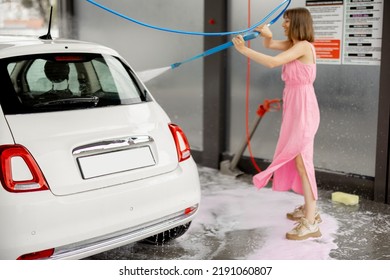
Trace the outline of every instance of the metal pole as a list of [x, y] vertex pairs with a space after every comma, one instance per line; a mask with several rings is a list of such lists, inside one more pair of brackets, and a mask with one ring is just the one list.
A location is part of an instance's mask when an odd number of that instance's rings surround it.
[[[230, 169], [233, 170], [235, 169], [248, 144], [248, 138], [245, 136], [242, 141], [239, 149], [234, 156], [230, 164]], [[258, 126], [262, 118], [262, 116], [256, 115], [257, 116], [254, 121], [249, 131], [250, 132], [249, 136], [249, 140], [253, 138], [252, 137]]]
[[240, 159], [248, 145], [248, 141], [250, 141], [260, 122], [263, 117], [267, 112], [271, 110], [276, 111], [280, 110], [280, 104], [281, 100], [277, 99], [271, 100], [265, 100], [263, 104], [259, 106], [259, 108], [257, 112], [256, 117], [253, 122], [251, 127], [249, 129], [249, 136], [245, 135], [240, 147], [234, 155], [231, 161], [227, 160], [220, 162], [220, 169], [221, 173], [228, 175], [238, 176], [244, 174], [243, 172], [237, 169], [237, 165]]

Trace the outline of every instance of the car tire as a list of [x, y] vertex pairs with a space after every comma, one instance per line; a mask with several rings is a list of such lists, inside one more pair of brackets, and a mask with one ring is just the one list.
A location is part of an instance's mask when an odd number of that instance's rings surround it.
[[191, 222], [188, 223], [183, 225], [181, 225], [176, 227], [158, 234], [152, 236], [140, 241], [140, 243], [148, 244], [153, 245], [163, 245], [181, 236], [188, 231], [189, 228], [191, 224]]

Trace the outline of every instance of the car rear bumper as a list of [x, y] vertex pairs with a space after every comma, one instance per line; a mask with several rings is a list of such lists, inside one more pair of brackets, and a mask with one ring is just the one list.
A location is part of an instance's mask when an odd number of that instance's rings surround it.
[[105, 251], [144, 239], [148, 237], [189, 222], [192, 221], [198, 209], [198, 204], [168, 216], [166, 216], [156, 220], [118, 232], [97, 238], [93, 240], [89, 240], [76, 244], [56, 248], [54, 254], [49, 258], [50, 260], [67, 259], [79, 259]]
[[[50, 249], [54, 249], [53, 259], [77, 259], [86, 257], [140, 240], [188, 222], [194, 218], [200, 199], [200, 185], [197, 169], [193, 160], [189, 159], [179, 164], [174, 171], [146, 179], [108, 187], [102, 189], [65, 196], [55, 196], [49, 191], [16, 194], [7, 192], [0, 187], [0, 222], [2, 226], [0, 234], [0, 259], [15, 259], [22, 255]], [[194, 209], [187, 214], [183, 213], [191, 207]]]

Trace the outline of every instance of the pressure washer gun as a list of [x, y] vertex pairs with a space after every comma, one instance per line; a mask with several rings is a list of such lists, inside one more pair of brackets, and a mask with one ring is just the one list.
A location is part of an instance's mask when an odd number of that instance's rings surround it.
[[271, 111], [272, 112], [279, 111], [281, 108], [281, 100], [279, 99], [274, 99], [270, 100], [266, 99], [267, 100], [264, 100], [263, 104], [259, 105], [257, 112], [256, 112], [259, 117], [263, 117], [266, 113]]
[[[192, 57], [184, 61], [171, 64], [171, 69], [174, 69], [185, 63], [195, 60], [199, 58], [205, 57], [212, 54], [216, 53], [231, 47], [232, 45], [233, 47], [233, 43], [234, 42], [230, 41], [216, 47], [210, 49], [198, 55]], [[243, 39], [244, 41], [248, 41], [256, 38], [259, 34], [259, 32], [253, 31], [243, 35]]]

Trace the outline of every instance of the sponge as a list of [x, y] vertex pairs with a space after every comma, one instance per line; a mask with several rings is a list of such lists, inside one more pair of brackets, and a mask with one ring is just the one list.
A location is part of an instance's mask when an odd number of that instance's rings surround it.
[[342, 203], [346, 205], [355, 205], [359, 203], [359, 196], [351, 194], [340, 192], [335, 192], [333, 193], [332, 194], [332, 201], [338, 202]]

